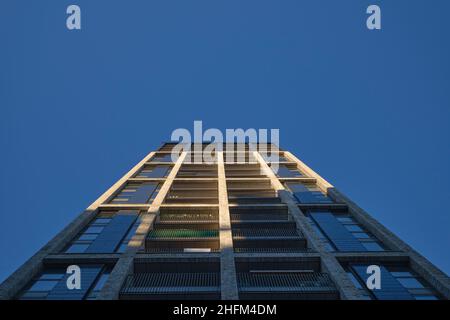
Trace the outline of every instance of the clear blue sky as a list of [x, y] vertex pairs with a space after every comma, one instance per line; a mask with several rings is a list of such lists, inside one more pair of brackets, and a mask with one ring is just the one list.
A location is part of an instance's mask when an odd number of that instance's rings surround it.
[[[0, 175], [0, 281], [33, 254], [145, 155], [169, 138], [174, 128], [192, 128], [193, 120], [203, 120], [205, 127], [228, 128], [279, 128], [282, 147], [289, 149], [394, 232], [446, 272], [450, 274], [450, 219], [448, 203], [450, 199], [450, 0], [424, 0], [366, 1], [360, 0], [298, 1], [229, 0], [137, 1], [42, 1], [2, 0], [0, 6]], [[365, 10], [369, 4], [380, 4], [382, 11], [382, 31], [368, 31], [365, 25]], [[65, 28], [66, 6], [77, 3], [82, 9], [82, 31], [71, 32]]]

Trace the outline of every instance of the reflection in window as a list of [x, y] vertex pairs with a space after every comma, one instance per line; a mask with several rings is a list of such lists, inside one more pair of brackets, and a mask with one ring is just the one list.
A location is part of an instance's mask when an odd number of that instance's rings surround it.
[[[385, 249], [381, 242], [377, 240], [374, 236], [361, 225], [352, 217], [348, 214], [334, 214], [337, 221], [355, 238], [356, 238], [367, 251], [385, 251]], [[333, 243], [333, 235], [327, 235], [313, 219], [308, 214], [307, 218], [313, 228], [326, 247], [328, 251], [339, 251]]]
[[[368, 265], [352, 264], [347, 267], [347, 274], [356, 287], [360, 290], [363, 295], [369, 299], [395, 299], [399, 297], [399, 289], [403, 290], [409, 295], [410, 299], [421, 300], [438, 300], [439, 296], [431, 286], [427, 284], [423, 278], [405, 266], [393, 265], [380, 265], [381, 271], [381, 289], [369, 290], [366, 286], [367, 275], [364, 271], [367, 269]], [[383, 287], [383, 280], [390, 284], [384, 287]], [[405, 299], [405, 295], [403, 295], [401, 299]], [[376, 262], [372, 264], [378, 265]]]
[[[62, 283], [64, 288], [67, 288], [65, 284], [67, 280], [66, 267], [59, 268], [52, 268], [45, 270], [39, 275], [33, 279], [31, 281], [20, 294], [19, 299], [24, 300], [41, 300], [50, 299], [52, 292], [54, 293], [57, 288], [61, 288]], [[97, 271], [91, 279], [84, 280], [85, 287], [78, 290], [73, 290], [69, 291], [66, 289], [64, 299], [95, 299], [105, 284], [111, 271], [111, 267], [107, 266], [106, 267], [98, 266]], [[80, 265], [81, 271], [81, 277], [86, 269], [86, 265]], [[92, 271], [88, 271], [88, 275], [90, 275]], [[60, 293], [62, 289], [58, 289], [58, 293]]]

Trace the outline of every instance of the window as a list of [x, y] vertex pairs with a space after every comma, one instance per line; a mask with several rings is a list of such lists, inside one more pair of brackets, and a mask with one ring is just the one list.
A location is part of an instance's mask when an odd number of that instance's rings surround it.
[[94, 219], [88, 227], [75, 238], [65, 251], [65, 253], [75, 254], [88, 253], [111, 253], [116, 252], [123, 253], [127, 246], [130, 239], [131, 239], [140, 223], [140, 219], [137, 219], [139, 212], [137, 211], [133, 211], [119, 210], [121, 211], [106, 212], [102, 212], [99, 218]]
[[299, 171], [295, 165], [291, 165], [279, 164], [277, 170], [274, 169], [276, 168], [272, 165], [271, 164], [272, 169], [277, 176], [281, 178], [297, 177], [301, 177], [302, 175]]
[[276, 153], [269, 153], [265, 154], [263, 151], [262, 153], [260, 153], [263, 158], [267, 163], [278, 162], [289, 162], [289, 161], [284, 155]]
[[[361, 225], [348, 214], [334, 214], [330, 212], [315, 212], [313, 211], [308, 214], [307, 218], [319, 237], [325, 245], [328, 251], [383, 251], [385, 250], [382, 244]], [[318, 214], [323, 217], [317, 217]]]
[[351, 232], [363, 232], [363, 231], [360, 226], [359, 226], [355, 224], [345, 224], [346, 229], [350, 231]]
[[89, 226], [83, 231], [75, 241], [73, 241], [71, 245], [67, 248], [66, 253], [84, 253], [98, 236], [111, 221], [111, 217], [101, 217], [93, 220]]
[[322, 193], [322, 192], [316, 185], [312, 183], [307, 183], [289, 182], [285, 184], [292, 193], [299, 203], [331, 203], [333, 202], [329, 197]]
[[401, 277], [396, 279], [406, 288], [412, 289], [417, 288], [423, 288], [423, 286], [416, 278], [412, 277], [405, 278]]
[[385, 250], [382, 245], [374, 236], [364, 229], [364, 227], [359, 224], [354, 218], [349, 215], [337, 215], [336, 218], [352, 235], [360, 241], [364, 248], [368, 251], [383, 251]]
[[172, 154], [170, 153], [166, 154], [158, 154], [154, 156], [151, 160], [151, 162], [172, 162]]
[[139, 219], [137, 219], [135, 223], [134, 223], [132, 227], [129, 231], [126, 236], [122, 241], [119, 247], [116, 251], [116, 252], [121, 253], [125, 252], [125, 251], [128, 246], [129, 241], [130, 241], [135, 234], [140, 224], [141, 220]]
[[167, 176], [170, 171], [170, 166], [166, 165], [154, 165], [150, 166], [146, 165], [136, 176], [136, 178], [163, 178]]
[[46, 279], [42, 277], [37, 280], [31, 287], [29, 290], [31, 292], [37, 292], [48, 291], [54, 288], [58, 282], [62, 277], [62, 275], [58, 275], [59, 279], [55, 277], [52, 279]]
[[[364, 296], [375, 299], [382, 300], [401, 299], [406, 300], [410, 299], [421, 300], [435, 300], [439, 299], [438, 294], [425, 282], [423, 278], [405, 266], [393, 265], [380, 265], [375, 262], [371, 264], [379, 265], [381, 270], [381, 289], [369, 290], [366, 286], [366, 281], [368, 276], [366, 272], [368, 265], [350, 264], [347, 268], [347, 273], [350, 279], [361, 292]], [[388, 283], [389, 284], [383, 287], [383, 282]]]
[[66, 251], [66, 253], [81, 253], [85, 252], [85, 250], [89, 247], [90, 243], [88, 244], [83, 244], [73, 243]]
[[333, 251], [337, 250], [325, 235], [320, 229], [314, 222], [308, 214], [307, 218], [311, 226], [316, 233], [317, 235], [320, 239], [326, 250], [330, 252]]
[[367, 250], [368, 251], [384, 251], [383, 247], [377, 242], [362, 242], [362, 244]]
[[93, 289], [91, 289], [87, 297], [86, 296], [86, 300], [95, 300], [103, 287], [108, 279], [111, 271], [111, 268], [106, 268], [103, 272], [99, 277], [94, 286]]
[[80, 299], [95, 299], [98, 294], [103, 287], [108, 277], [112, 267], [105, 267], [97, 265], [80, 265], [81, 273], [82, 277], [84, 274], [83, 287], [79, 290], [69, 290], [66, 285], [67, 278], [66, 267], [51, 268], [43, 271], [40, 275], [33, 279], [24, 289], [18, 299], [26, 300], [65, 299], [77, 300]]
[[367, 291], [361, 284], [357, 278], [351, 271], [347, 271], [347, 274], [352, 282], [355, 286], [360, 292], [366, 300], [371, 300], [374, 298], [372, 298]]
[[152, 202], [156, 196], [159, 190], [160, 186], [159, 182], [131, 182], [126, 184], [124, 188], [117, 194], [113, 198], [110, 202], [114, 204], [143, 204]]

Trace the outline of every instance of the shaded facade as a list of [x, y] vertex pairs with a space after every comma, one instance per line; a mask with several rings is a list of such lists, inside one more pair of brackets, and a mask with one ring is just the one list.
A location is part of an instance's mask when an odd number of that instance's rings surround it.
[[[166, 143], [158, 150], [149, 154], [4, 282], [0, 287], [0, 299], [258, 299], [377, 299], [381, 300], [404, 299], [430, 300], [450, 298], [450, 281], [448, 277], [389, 231], [288, 151], [269, 144], [269, 153], [261, 152], [259, 146], [237, 145], [213, 153], [213, 162], [192, 162], [206, 145], [177, 153], [179, 157], [174, 161], [171, 155], [174, 144]], [[368, 265], [380, 265], [382, 286], [380, 290], [368, 290], [365, 285]], [[68, 290], [66, 267], [77, 264], [81, 270], [81, 290]]]

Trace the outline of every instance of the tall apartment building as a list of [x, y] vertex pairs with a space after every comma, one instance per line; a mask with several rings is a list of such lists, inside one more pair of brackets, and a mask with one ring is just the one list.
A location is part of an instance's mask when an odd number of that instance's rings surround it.
[[[270, 156], [241, 143], [214, 153], [213, 163], [193, 163], [188, 160], [202, 151], [205, 145], [180, 152], [177, 161], [172, 161], [171, 153], [174, 143], [166, 143], [158, 151], [150, 153], [54, 238], [0, 285], [0, 299], [357, 299], [448, 299], [450, 295], [450, 278], [416, 252], [288, 151], [269, 144]], [[68, 290], [66, 268], [77, 264], [81, 269], [81, 289]], [[379, 265], [381, 273], [381, 289], [367, 290], [368, 265]], [[243, 146], [243, 150], [230, 155], [232, 151]]]

